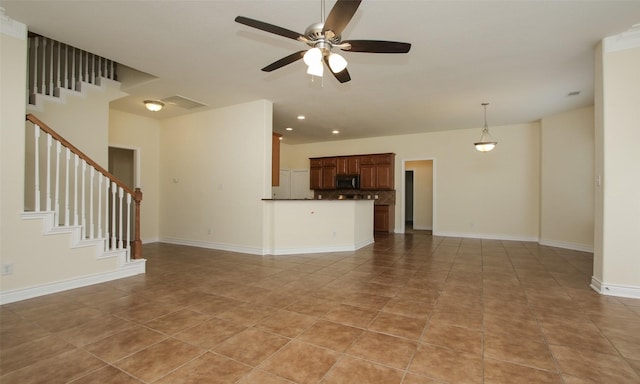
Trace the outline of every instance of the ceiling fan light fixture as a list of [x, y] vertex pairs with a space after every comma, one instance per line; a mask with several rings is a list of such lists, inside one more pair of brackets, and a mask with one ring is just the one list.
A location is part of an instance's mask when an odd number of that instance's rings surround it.
[[319, 48], [315, 47], [310, 49], [304, 54], [303, 59], [306, 65], [310, 67], [322, 63], [322, 52]]
[[488, 152], [494, 149], [498, 142], [494, 140], [489, 133], [486, 116], [486, 108], [489, 103], [483, 103], [481, 104], [484, 108], [484, 124], [481, 136], [479, 141], [474, 143], [476, 150], [483, 152]]
[[161, 102], [156, 100], [146, 100], [142, 103], [144, 103], [146, 108], [150, 111], [155, 112], [159, 111], [163, 108], [164, 104], [164, 103]]
[[340, 55], [336, 53], [330, 53], [328, 60], [330, 68], [334, 73], [338, 73], [343, 71], [347, 66], [347, 61]]
[[323, 64], [320, 60], [320, 62], [309, 65], [307, 70], [307, 74], [314, 76], [321, 77], [323, 76], [323, 72], [324, 68]]

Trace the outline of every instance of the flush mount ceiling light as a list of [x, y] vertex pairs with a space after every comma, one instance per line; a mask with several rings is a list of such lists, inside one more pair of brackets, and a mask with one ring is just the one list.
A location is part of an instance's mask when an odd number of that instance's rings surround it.
[[164, 103], [161, 102], [156, 100], [146, 100], [143, 102], [148, 110], [154, 112], [160, 111], [163, 107]]
[[483, 103], [481, 104], [484, 108], [484, 125], [481, 136], [480, 141], [473, 143], [476, 149], [481, 152], [487, 152], [493, 150], [497, 144], [497, 142], [493, 140], [489, 133], [486, 116], [486, 108], [489, 103]]

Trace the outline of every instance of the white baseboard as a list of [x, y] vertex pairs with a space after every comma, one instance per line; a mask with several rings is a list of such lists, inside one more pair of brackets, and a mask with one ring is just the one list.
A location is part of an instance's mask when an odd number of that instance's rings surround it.
[[87, 286], [145, 273], [146, 267], [146, 259], [133, 260], [120, 268], [118, 270], [80, 277], [62, 281], [40, 285], [38, 286], [18, 289], [0, 293], [0, 305], [14, 302], [50, 294]]
[[600, 294], [604, 295], [622, 297], [629, 298], [640, 299], [640, 286], [629, 286], [603, 283], [596, 278], [592, 276], [590, 287]]
[[217, 243], [191, 240], [172, 238], [162, 238], [160, 242], [172, 244], [189, 246], [235, 252], [259, 255], [282, 255], [303, 254], [318, 253], [341, 252], [354, 251], [370, 244], [374, 243], [373, 236], [372, 238], [356, 244], [354, 246], [346, 245], [319, 247], [287, 248], [266, 249], [241, 246]]
[[221, 250], [235, 252], [260, 255], [264, 255], [263, 254], [262, 248], [241, 246], [239, 245], [219, 243], [195, 240], [182, 239], [176, 238], [161, 238], [158, 242], [180, 245], [190, 246], [202, 248]]
[[545, 239], [540, 239], [539, 243], [540, 245], [549, 246], [566, 249], [579, 251], [592, 253], [594, 252], [593, 245], [575, 243], [558, 241]]
[[476, 233], [454, 232], [434, 230], [433, 232], [433, 236], [451, 237], [470, 238], [480, 239], [495, 240], [515, 241], [532, 242], [538, 242], [538, 237], [519, 236], [500, 234]]

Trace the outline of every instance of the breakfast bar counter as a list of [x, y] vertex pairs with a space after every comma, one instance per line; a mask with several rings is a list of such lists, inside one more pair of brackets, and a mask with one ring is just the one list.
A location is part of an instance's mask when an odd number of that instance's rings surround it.
[[354, 251], [374, 242], [373, 215], [374, 215], [373, 200], [326, 200], [294, 199], [290, 200], [264, 199], [263, 204], [264, 213], [265, 243], [263, 247], [265, 254], [281, 255], [292, 254]]

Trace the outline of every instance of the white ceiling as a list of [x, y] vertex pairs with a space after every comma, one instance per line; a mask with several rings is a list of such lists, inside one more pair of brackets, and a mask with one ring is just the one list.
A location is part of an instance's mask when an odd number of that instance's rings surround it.
[[[311, 24], [321, 20], [321, 0], [225, 1], [0, 1], [6, 16], [26, 24], [31, 31], [95, 53], [156, 77], [152, 80], [122, 88], [131, 95], [112, 103], [113, 108], [160, 119], [260, 99], [268, 99], [274, 102], [274, 131], [284, 133], [287, 144], [481, 127], [483, 122], [482, 102], [490, 102], [487, 113], [489, 126], [530, 122], [559, 112], [593, 104], [593, 49], [602, 38], [624, 32], [640, 21], [640, 1], [438, 1], [364, 0], [342, 35], [344, 39], [392, 40], [412, 43], [409, 54], [380, 54], [345, 52], [352, 81], [340, 85], [327, 71], [324, 78], [312, 81], [302, 60], [270, 73], [259, 71], [267, 64], [307, 47], [302, 43], [235, 23], [234, 18], [240, 15], [280, 26], [301, 33]], [[171, 105], [154, 114], [143, 109], [143, 99], [160, 99], [179, 94], [209, 106], [190, 110]], [[326, 0], [327, 14], [336, 1]], [[308, 116], [304, 122], [295, 118], [300, 114]], [[566, 96], [572, 91], [581, 91], [578, 96]], [[339, 135], [331, 135], [333, 129], [341, 130]], [[284, 132], [285, 127], [295, 128], [292, 132]]]

